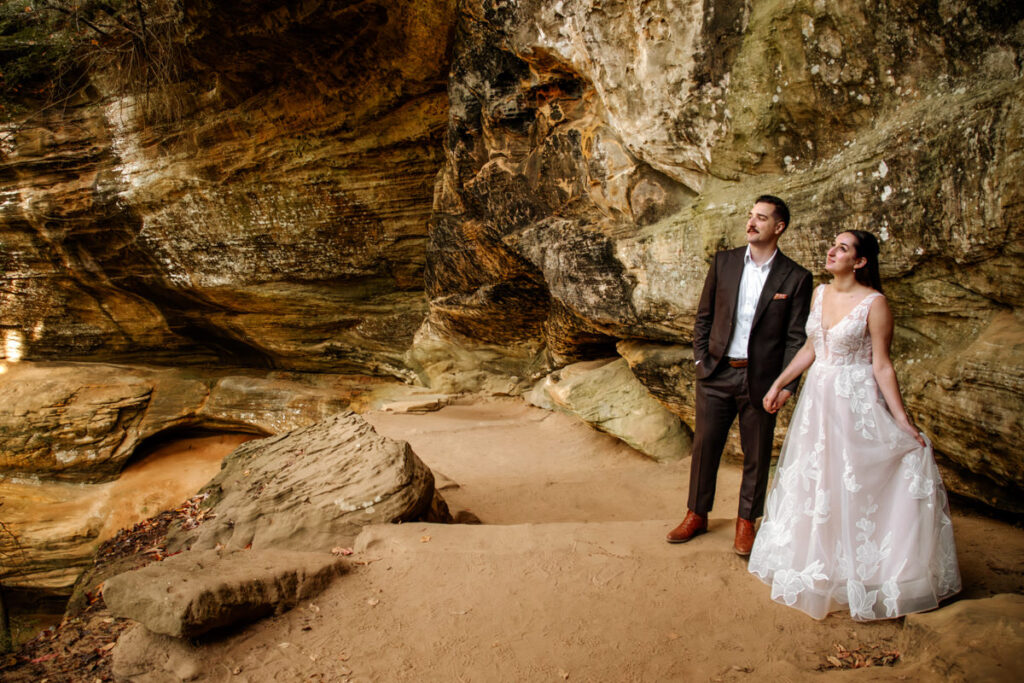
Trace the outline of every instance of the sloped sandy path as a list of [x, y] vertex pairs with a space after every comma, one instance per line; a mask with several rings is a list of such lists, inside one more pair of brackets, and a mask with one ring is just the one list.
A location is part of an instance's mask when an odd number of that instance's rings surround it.
[[[903, 664], [891, 668], [817, 672], [837, 643], [849, 648], [897, 649], [904, 645], [902, 621], [860, 624], [838, 614], [819, 623], [768, 600], [769, 589], [746, 571], [746, 562], [730, 551], [738, 468], [723, 466], [718, 506], [708, 535], [686, 545], [667, 545], [662, 537], [679, 519], [688, 463], [658, 465], [565, 416], [543, 413], [510, 399], [455, 405], [427, 415], [369, 414], [368, 419], [385, 435], [408, 440], [428, 465], [450, 478], [444, 493], [454, 509], [471, 509], [486, 525], [387, 525], [367, 528], [350, 557], [354, 569], [311, 603], [200, 649], [205, 680], [273, 681], [731, 681], [848, 679], [867, 680], [969, 680], [973, 660], [966, 655], [956, 669], [937, 673], [927, 652], [904, 652]], [[991, 519], [957, 516], [956, 524], [967, 597], [983, 597], [1001, 592], [1024, 592], [1024, 532]], [[962, 638], [978, 647], [999, 635], [973, 631]]]

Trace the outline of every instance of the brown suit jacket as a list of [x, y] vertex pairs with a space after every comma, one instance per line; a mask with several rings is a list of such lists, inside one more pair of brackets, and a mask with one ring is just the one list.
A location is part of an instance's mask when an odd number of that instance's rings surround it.
[[[748, 348], [747, 378], [750, 400], [759, 406], [772, 383], [806, 341], [805, 326], [812, 294], [812, 274], [779, 251], [776, 255], [755, 311]], [[694, 329], [694, 356], [697, 379], [709, 378], [724, 365], [722, 361], [732, 334], [746, 247], [717, 252], [708, 273], [699, 303]], [[794, 380], [787, 388], [794, 392], [799, 380]]]

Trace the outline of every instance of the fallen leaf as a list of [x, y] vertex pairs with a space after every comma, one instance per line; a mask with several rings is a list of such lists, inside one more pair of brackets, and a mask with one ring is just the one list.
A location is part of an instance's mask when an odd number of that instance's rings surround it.
[[380, 600], [376, 598], [370, 598], [366, 601], [369, 606], [375, 606], [379, 604]]
[[420, 538], [420, 542], [423, 543], [429, 542], [431, 540], [431, 536], [429, 535], [425, 535]]
[[569, 677], [569, 672], [560, 669], [559, 674], [562, 679], [568, 679]]
[[338, 546], [331, 550], [332, 554], [336, 555], [349, 556], [355, 552], [351, 548], [347, 548]]
[[379, 561], [382, 558], [371, 558], [366, 560], [355, 560], [354, 563], [360, 566], [364, 566], [368, 565], [373, 562]]

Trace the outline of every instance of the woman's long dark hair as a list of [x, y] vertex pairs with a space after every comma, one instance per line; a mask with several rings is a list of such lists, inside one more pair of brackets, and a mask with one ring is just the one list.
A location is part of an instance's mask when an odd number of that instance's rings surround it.
[[879, 267], [879, 254], [880, 248], [877, 238], [871, 233], [860, 230], [848, 230], [847, 232], [856, 238], [856, 256], [865, 258], [867, 262], [865, 266], [855, 269], [854, 274], [857, 281], [878, 291], [882, 291]]

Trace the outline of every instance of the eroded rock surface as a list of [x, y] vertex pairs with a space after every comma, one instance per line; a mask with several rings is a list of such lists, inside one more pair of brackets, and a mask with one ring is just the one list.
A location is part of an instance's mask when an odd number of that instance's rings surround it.
[[253, 433], [259, 435], [274, 434], [310, 424], [348, 408], [349, 401], [339, 387], [343, 381], [336, 377], [262, 373], [234, 374], [230, 371], [194, 371], [166, 368], [82, 363], [42, 364], [23, 362], [11, 365], [0, 377], [0, 476], [95, 483], [113, 480], [140, 446], [151, 437], [177, 428], [200, 427]]
[[[781, 248], [822, 278], [825, 247], [841, 229], [863, 228], [880, 235], [885, 290], [896, 316], [895, 356], [909, 411], [932, 438], [951, 490], [1021, 513], [1024, 339], [1024, 184], [1024, 6], [1012, 0], [862, 3], [848, 0], [753, 3], [730, 0], [446, 0], [289, 5], [263, 0], [229, 8], [202, 0], [183, 9], [181, 78], [145, 99], [127, 96], [112, 73], [94, 72], [80, 97], [15, 124], [0, 147], [0, 309], [7, 360], [78, 360], [193, 365], [214, 363], [415, 378], [439, 391], [521, 392], [560, 366], [621, 353], [653, 395], [690, 425], [693, 399], [687, 366], [664, 365], [675, 352], [629, 356], [622, 343], [686, 349], [701, 283], [713, 251], [742, 243], [742, 222], [752, 200], [765, 191], [786, 197], [795, 213]], [[133, 430], [146, 411], [143, 384], [111, 387], [94, 416], [96, 433], [58, 434], [52, 448], [36, 429], [13, 431], [19, 458], [38, 458], [74, 476], [67, 443], [80, 440], [95, 451], [97, 470], [107, 477], [119, 456], [107, 422]], [[66, 397], [69, 413], [90, 410], [80, 397]], [[261, 421], [275, 422], [275, 410], [250, 405]], [[153, 102], [175, 103], [171, 111], [153, 111]]]
[[601, 360], [572, 364], [550, 374], [535, 386], [525, 397], [533, 405], [574, 415], [596, 428], [617, 437], [637, 450], [659, 461], [675, 460], [689, 455], [692, 442], [692, 432], [682, 425], [680, 419], [655, 400], [632, 373], [626, 361], [620, 358], [612, 360]]
[[334, 547], [350, 543], [365, 524], [427, 518], [445, 521], [447, 507], [437, 501], [432, 472], [420, 461], [407, 443], [380, 436], [365, 420], [353, 413], [344, 413], [290, 432], [241, 445], [225, 459], [221, 471], [204, 490], [211, 495], [203, 505], [211, 511], [210, 518], [193, 532], [172, 538], [171, 546], [203, 550], [221, 547], [329, 552]]
[[446, 106], [445, 81], [455, 15], [455, 1], [284, 4], [265, 0], [230, 6], [204, 1], [183, 3], [175, 34], [179, 79], [133, 97], [116, 88], [120, 74], [93, 70], [88, 89], [68, 103], [38, 112], [4, 130], [0, 162], [0, 295], [5, 327], [18, 336], [22, 356], [36, 360], [154, 360], [177, 364], [226, 360], [233, 364], [410, 376], [401, 359], [425, 313], [422, 276], [433, 180], [441, 161]]
[[[913, 653], [910, 659], [923, 672], [939, 675], [949, 680], [971, 680], [1012, 681], [1024, 676], [1024, 663], [1017, 654], [1024, 645], [1024, 595], [1003, 593], [988, 598], [960, 601], [930, 613], [909, 615], [906, 619], [903, 640], [905, 650]], [[963, 637], [965, 632], [974, 634], [968, 638]]]

